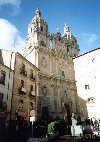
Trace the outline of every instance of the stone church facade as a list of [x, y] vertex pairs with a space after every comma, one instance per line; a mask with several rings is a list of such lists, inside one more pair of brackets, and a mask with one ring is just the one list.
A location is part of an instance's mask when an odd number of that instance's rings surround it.
[[48, 30], [48, 26], [46, 22], [42, 19], [40, 10], [38, 8], [35, 12], [35, 16], [34, 17], [29, 25], [28, 30], [26, 41], [26, 46], [24, 50], [23, 56], [26, 58], [40, 70], [38, 75], [39, 79], [39, 84], [38, 82], [39, 88], [39, 92], [37, 98], [37, 118], [40, 118], [44, 120], [48, 120], [50, 118], [57, 118], [64, 119], [68, 121], [70, 120], [71, 114], [72, 112], [76, 114], [80, 113], [79, 112], [78, 98], [77, 93], [75, 77], [74, 68], [74, 64], [72, 58], [73, 57], [77, 56], [79, 53], [79, 47], [76, 39], [71, 33], [68, 26], [65, 24], [64, 28], [64, 32], [63, 37], [61, 34], [59, 30], [60, 29], [57, 29], [57, 33], [55, 34], [50, 35], [49, 31]]

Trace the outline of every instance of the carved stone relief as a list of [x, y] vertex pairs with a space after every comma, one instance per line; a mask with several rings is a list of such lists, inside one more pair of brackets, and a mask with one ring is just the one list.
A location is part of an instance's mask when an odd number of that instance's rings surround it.
[[40, 96], [40, 104], [43, 105], [50, 105], [50, 97], [42, 96]]
[[47, 61], [45, 57], [43, 56], [41, 60], [41, 64], [43, 68], [44, 66], [44, 69], [47, 65]]
[[48, 86], [44, 85], [41, 87], [42, 95], [46, 96], [47, 94], [47, 87]]

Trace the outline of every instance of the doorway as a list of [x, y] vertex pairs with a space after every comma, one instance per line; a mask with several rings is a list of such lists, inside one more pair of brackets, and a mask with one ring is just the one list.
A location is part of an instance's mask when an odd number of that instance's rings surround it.
[[48, 120], [49, 116], [48, 106], [42, 106], [42, 120], [47, 121]]
[[67, 114], [67, 116], [68, 124], [71, 125], [71, 111], [70, 106], [66, 103], [64, 104]]

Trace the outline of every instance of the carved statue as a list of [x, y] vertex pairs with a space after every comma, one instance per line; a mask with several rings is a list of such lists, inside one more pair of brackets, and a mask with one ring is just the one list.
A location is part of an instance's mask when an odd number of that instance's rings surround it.
[[76, 121], [74, 113], [72, 113], [72, 117], [71, 118], [72, 122], [72, 126], [76, 126], [77, 122], [77, 119]]

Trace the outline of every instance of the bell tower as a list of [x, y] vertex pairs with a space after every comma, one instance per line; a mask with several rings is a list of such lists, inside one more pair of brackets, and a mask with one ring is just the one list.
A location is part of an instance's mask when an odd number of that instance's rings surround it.
[[26, 50], [31, 49], [29, 48], [34, 48], [34, 46], [40, 46], [49, 47], [50, 40], [50, 36], [48, 30], [48, 26], [46, 22], [42, 19], [40, 10], [37, 8], [35, 12], [35, 16], [34, 17], [30, 23], [28, 27], [28, 31], [26, 41]]
[[79, 50], [80, 52], [79, 47], [78, 43], [77, 45], [77, 40], [75, 36], [73, 36], [73, 35], [70, 31], [69, 26], [66, 25], [66, 22], [64, 28], [64, 33], [62, 39], [63, 37], [63, 42], [67, 52], [68, 55], [69, 53], [69, 56], [73, 58], [74, 57], [78, 56], [79, 54]]

